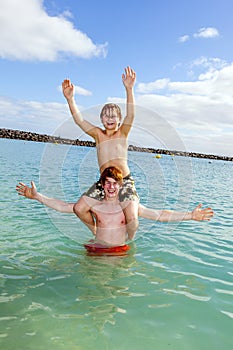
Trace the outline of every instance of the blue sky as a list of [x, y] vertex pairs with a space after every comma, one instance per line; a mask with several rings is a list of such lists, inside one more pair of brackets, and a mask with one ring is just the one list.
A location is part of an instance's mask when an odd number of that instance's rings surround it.
[[95, 124], [99, 123], [99, 107], [110, 100], [124, 106], [125, 92], [120, 78], [125, 66], [129, 65], [133, 67], [137, 74], [135, 93], [137, 109], [135, 125], [130, 137], [130, 143], [146, 146], [232, 156], [233, 152], [233, 54], [232, 47], [233, 27], [232, 22], [233, 4], [232, 0], [162, 0], [127, 1], [87, 0], [0, 0], [0, 63], [1, 75], [0, 98], [0, 127], [24, 130], [70, 137], [80, 137], [80, 130], [74, 126], [60, 88], [63, 78], [70, 78], [76, 86], [76, 101], [80, 108]]

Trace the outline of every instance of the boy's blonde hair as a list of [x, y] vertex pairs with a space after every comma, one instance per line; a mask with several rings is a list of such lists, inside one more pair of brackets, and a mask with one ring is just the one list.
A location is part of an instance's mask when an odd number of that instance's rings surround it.
[[105, 104], [101, 111], [100, 115], [101, 121], [102, 119], [102, 118], [106, 111], [107, 110], [113, 109], [116, 110], [118, 116], [121, 122], [122, 116], [120, 107], [116, 104], [112, 103], [107, 103], [109, 104]]

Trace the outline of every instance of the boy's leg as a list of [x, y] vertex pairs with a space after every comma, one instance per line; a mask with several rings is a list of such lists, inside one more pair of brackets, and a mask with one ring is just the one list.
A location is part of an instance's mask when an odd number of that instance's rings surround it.
[[91, 231], [95, 236], [96, 233], [96, 224], [93, 216], [91, 212], [91, 207], [92, 207], [99, 201], [94, 199], [84, 195], [85, 196], [82, 196], [74, 206], [73, 209], [74, 212], [79, 218]]
[[125, 216], [128, 237], [131, 241], [134, 238], [139, 225], [138, 218], [138, 209], [139, 201], [135, 200], [133, 201], [125, 201], [120, 203]]
[[73, 209], [74, 212], [79, 218], [91, 231], [95, 236], [96, 233], [96, 224], [93, 216], [91, 210], [91, 208], [104, 198], [104, 191], [101, 185], [101, 181], [99, 181], [95, 183], [85, 192], [74, 206]]
[[127, 228], [127, 232], [129, 239], [133, 239], [135, 235], [139, 225], [138, 219], [138, 215], [139, 197], [136, 190], [133, 177], [129, 175], [123, 179], [123, 184], [119, 192], [119, 196], [120, 204], [124, 213], [126, 221]]

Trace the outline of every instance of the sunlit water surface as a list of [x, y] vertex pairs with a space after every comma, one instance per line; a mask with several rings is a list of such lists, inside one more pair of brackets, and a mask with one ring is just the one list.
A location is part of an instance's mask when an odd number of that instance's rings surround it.
[[232, 242], [233, 182], [233, 162], [227, 162], [164, 156], [160, 159], [153, 158], [153, 154], [129, 152], [129, 162], [142, 203], [158, 209], [191, 210], [200, 202], [213, 208], [216, 214], [211, 222], [185, 222], [178, 224], [159, 223], [140, 219], [140, 227], [128, 255], [124, 257], [91, 257], [86, 255], [82, 244], [92, 236], [76, 216], [54, 212], [38, 203], [18, 196], [15, 190], [17, 182], [23, 180], [28, 185], [32, 179], [42, 193], [72, 202], [76, 201], [84, 190], [99, 177], [95, 149], [9, 140], [0, 140], [1, 179], [0, 184], [1, 201], [0, 270], [1, 275], [0, 290], [0, 348], [4, 350], [55, 350], [122, 349], [195, 350], [199, 349], [224, 350], [232, 349], [233, 309], [233, 246]]

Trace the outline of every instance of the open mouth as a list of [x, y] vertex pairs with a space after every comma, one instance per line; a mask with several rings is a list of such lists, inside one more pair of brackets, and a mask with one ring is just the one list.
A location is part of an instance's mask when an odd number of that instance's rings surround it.
[[117, 192], [113, 189], [114, 190], [108, 189], [108, 190], [108, 194], [111, 195], [113, 195]]

